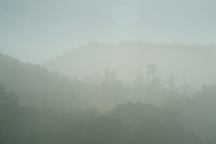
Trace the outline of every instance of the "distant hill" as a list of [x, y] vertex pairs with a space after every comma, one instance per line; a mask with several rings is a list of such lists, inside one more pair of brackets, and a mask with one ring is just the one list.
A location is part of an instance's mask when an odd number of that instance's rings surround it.
[[[54, 72], [50, 72], [45, 68], [39, 65], [34, 65], [26, 63], [23, 63], [11, 57], [4, 55], [0, 54], [0, 84], [4, 85], [7, 89], [14, 90], [16, 95], [18, 96], [21, 104], [39, 108], [52, 108], [72, 110], [83, 109], [87, 109], [96, 108], [102, 110], [108, 110], [118, 104], [126, 103], [132, 101], [139, 101], [147, 103], [160, 104], [168, 99], [162, 95], [164, 94], [156, 95], [157, 90], [156, 93], [146, 92], [145, 90], [145, 86], [141, 85], [141, 89], [134, 87], [127, 87], [125, 84], [118, 80], [112, 79], [112, 75], [107, 80], [99, 84], [92, 84], [85, 81], [80, 81], [75, 79], [71, 80], [71, 79]], [[139, 89], [137, 93], [137, 89]]]
[[178, 82], [183, 82], [184, 77], [191, 83], [195, 85], [208, 84], [216, 84], [215, 79], [216, 67], [213, 61], [216, 53], [216, 46], [214, 45], [205, 46], [199, 45], [187, 45], [179, 43], [161, 44], [157, 44], [137, 42], [123, 42], [118, 44], [113, 44], [93, 43], [67, 52], [49, 61], [46, 65], [47, 68], [53, 71], [57, 71], [68, 76], [72, 78], [76, 77], [81, 79], [85, 79], [91, 77], [100, 79], [104, 75], [105, 71], [110, 70], [116, 71], [120, 79], [127, 80], [133, 79], [138, 71], [146, 72], [146, 68], [148, 64], [156, 64], [159, 74], [166, 78], [167, 74], [173, 73]]
[[0, 55], [0, 83], [10, 90], [14, 90], [19, 97], [20, 103], [23, 105], [29, 105], [34, 107], [45, 108], [70, 109], [71, 110], [79, 108], [83, 108], [87, 104], [79, 97], [77, 97], [76, 91], [79, 87], [79, 83], [68, 79], [55, 73], [50, 72], [44, 68], [38, 65], [33, 65], [21, 62], [11, 57], [1, 54]]

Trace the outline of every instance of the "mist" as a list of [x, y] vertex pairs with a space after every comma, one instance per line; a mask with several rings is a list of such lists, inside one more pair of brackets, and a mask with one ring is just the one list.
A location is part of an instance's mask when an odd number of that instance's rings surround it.
[[213, 17], [216, 11], [214, 7], [216, 1], [210, 0], [94, 0], [89, 1], [83, 0], [64, 0], [60, 1], [54, 0], [0, 0], [0, 140], [0, 144], [116, 144], [216, 144], [216, 116], [215, 112], [216, 94], [216, 68], [215, 63], [216, 59], [215, 30], [216, 19]]
[[56, 55], [70, 49], [78, 47], [81, 45], [93, 42], [111, 42], [117, 43], [121, 41], [129, 41], [160, 42], [165, 43], [180, 42], [190, 44], [208, 44], [215, 43], [214, 36], [215, 31], [214, 26], [216, 22], [214, 16], [215, 10], [214, 8], [215, 2], [211, 0], [184, 0], [180, 1], [176, 0], [144, 0], [95, 0], [91, 1], [77, 0], [64, 0], [60, 1], [42, 0], [33, 1], [23, 0], [1, 0], [0, 7], [1, 29], [1, 51], [14, 56], [24, 61], [36, 63], [40, 62], [41, 63], [45, 62]]

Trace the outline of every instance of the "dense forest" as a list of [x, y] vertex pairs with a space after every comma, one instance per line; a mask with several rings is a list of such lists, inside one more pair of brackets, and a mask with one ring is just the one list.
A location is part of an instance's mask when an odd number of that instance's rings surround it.
[[216, 144], [216, 43], [215, 39], [216, 29], [216, 0], [0, 0], [0, 144]]
[[216, 130], [216, 115], [214, 111], [216, 99], [216, 87], [209, 85], [204, 85], [200, 88], [195, 88], [186, 79], [181, 83], [176, 83], [174, 74], [170, 74], [166, 77], [161, 76], [157, 65], [149, 63], [145, 67], [145, 71], [138, 70], [132, 79], [126, 81], [120, 78], [117, 70], [105, 70], [99, 79], [90, 77], [85, 79], [69, 75], [65, 76], [63, 72], [53, 71], [47, 65], [35, 65], [21, 62], [14, 58], [6, 55], [0, 54], [0, 109], [1, 113], [0, 118], [0, 144], [9, 144], [13, 143], [20, 144], [56, 144], [63, 143], [85, 144], [89, 143], [100, 144], [168, 144], [215, 144], [216, 140], [215, 136]]
[[[3, 86], [1, 86], [0, 98], [1, 104], [1, 114], [1, 138], [0, 136], [1, 143], [45, 143], [78, 143], [82, 144], [89, 143], [118, 143], [122, 144], [129, 143], [148, 143], [152, 144], [159, 143], [165, 144], [170, 143], [183, 144], [197, 144], [205, 143], [210, 140], [215, 141], [214, 137], [209, 138], [205, 130], [212, 129], [214, 133], [215, 128], [209, 127], [209, 124], [203, 124], [210, 121], [211, 115], [206, 115], [200, 126], [199, 120], [193, 119], [195, 116], [191, 115], [187, 117], [181, 109], [177, 109], [180, 111], [174, 111], [166, 107], [159, 107], [148, 104], [136, 103], [121, 104], [109, 111], [102, 113], [96, 110], [89, 110], [73, 112], [67, 112], [48, 110], [37, 109], [19, 105], [16, 96], [10, 92], [5, 90]], [[195, 126], [205, 127], [205, 129], [195, 129], [192, 127], [188, 127], [192, 119], [199, 125], [193, 124]], [[203, 136], [203, 140], [199, 137]]]

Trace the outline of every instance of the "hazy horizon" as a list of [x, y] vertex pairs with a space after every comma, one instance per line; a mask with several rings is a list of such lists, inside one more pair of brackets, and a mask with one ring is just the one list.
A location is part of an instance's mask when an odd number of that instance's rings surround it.
[[215, 43], [215, 31], [214, 26], [216, 23], [214, 16], [215, 11], [214, 6], [216, 2], [212, 0], [153, 0], [94, 0], [90, 1], [78, 0], [64, 0], [60, 1], [54, 0], [39, 0], [35, 1], [29, 0], [0, 0], [0, 16], [1, 20], [0, 27], [0, 51], [13, 56], [23, 61], [33, 63], [42, 63], [59, 54], [70, 49], [93, 42], [106, 42], [117, 43], [121, 41], [138, 41], [162, 43], [180, 42], [192, 44], [208, 44]]
[[216, 0], [0, 0], [0, 144], [216, 144], [216, 104], [216, 38], [216, 16]]

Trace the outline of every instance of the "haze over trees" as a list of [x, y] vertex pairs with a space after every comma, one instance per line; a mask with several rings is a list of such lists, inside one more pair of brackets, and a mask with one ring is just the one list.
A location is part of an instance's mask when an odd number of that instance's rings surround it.
[[[27, 144], [31, 143], [44, 144], [74, 143], [79, 144], [85, 144], [90, 143], [99, 144], [103, 143], [106, 144], [141, 144], [145, 143], [150, 144], [215, 144], [216, 140], [215, 136], [216, 130], [216, 115], [214, 111], [216, 99], [216, 87], [212, 85], [195, 86], [187, 81], [191, 76], [193, 68], [197, 68], [198, 72], [193, 74], [193, 77], [202, 84], [201, 81], [211, 79], [214, 84], [213, 71], [208, 73], [209, 70], [215, 70], [214, 66], [210, 66], [214, 51], [209, 47], [174, 44], [162, 45], [138, 43], [123, 43], [118, 45], [93, 44], [67, 53], [50, 61], [45, 65], [34, 65], [22, 62], [12, 57], [0, 53], [0, 143], [5, 144], [15, 143], [20, 144]], [[161, 67], [167, 63], [167, 68], [174, 68], [173, 65], [182, 69], [188, 76], [180, 81], [178, 75], [174, 72], [165, 74], [160, 71]], [[161, 63], [161, 66], [156, 63], [150, 63], [150, 59]], [[203, 56], [202, 63], [197, 59]], [[166, 58], [166, 62], [159, 60]], [[122, 75], [124, 71], [128, 74]], [[109, 64], [109, 69], [105, 68]], [[204, 70], [200, 73], [199, 69]], [[187, 52], [187, 56], [183, 57]], [[152, 56], [156, 53], [156, 57]], [[194, 67], [190, 67], [192, 63]], [[199, 77], [201, 73], [203, 77]], [[203, 69], [209, 67], [210, 69]]]
[[0, 144], [216, 144], [216, 55], [215, 27], [216, 23], [216, 0], [0, 0]]
[[158, 74], [162, 77], [166, 79], [168, 78], [170, 74], [173, 74], [176, 80], [177, 84], [183, 83], [184, 80], [189, 81], [193, 86], [198, 87], [204, 84], [211, 85], [215, 85], [215, 76], [216, 70], [215, 66], [214, 61], [216, 51], [216, 47], [214, 44], [205, 46], [201, 45], [192, 45], [180, 43], [150, 43], [137, 41], [131, 42], [123, 42], [114, 44], [110, 43], [100, 43], [95, 42], [88, 45], [84, 45], [72, 50], [66, 52], [48, 61], [45, 65], [48, 69], [52, 71], [56, 71], [60, 73], [68, 76], [73, 79], [74, 78], [85, 80], [86, 79], [94, 79], [99, 80], [103, 79], [105, 71], [114, 71], [118, 77], [120, 79], [124, 81], [133, 80], [136, 75], [138, 71], [143, 72], [145, 77], [145, 75], [149, 64], [152, 64], [156, 66]]

